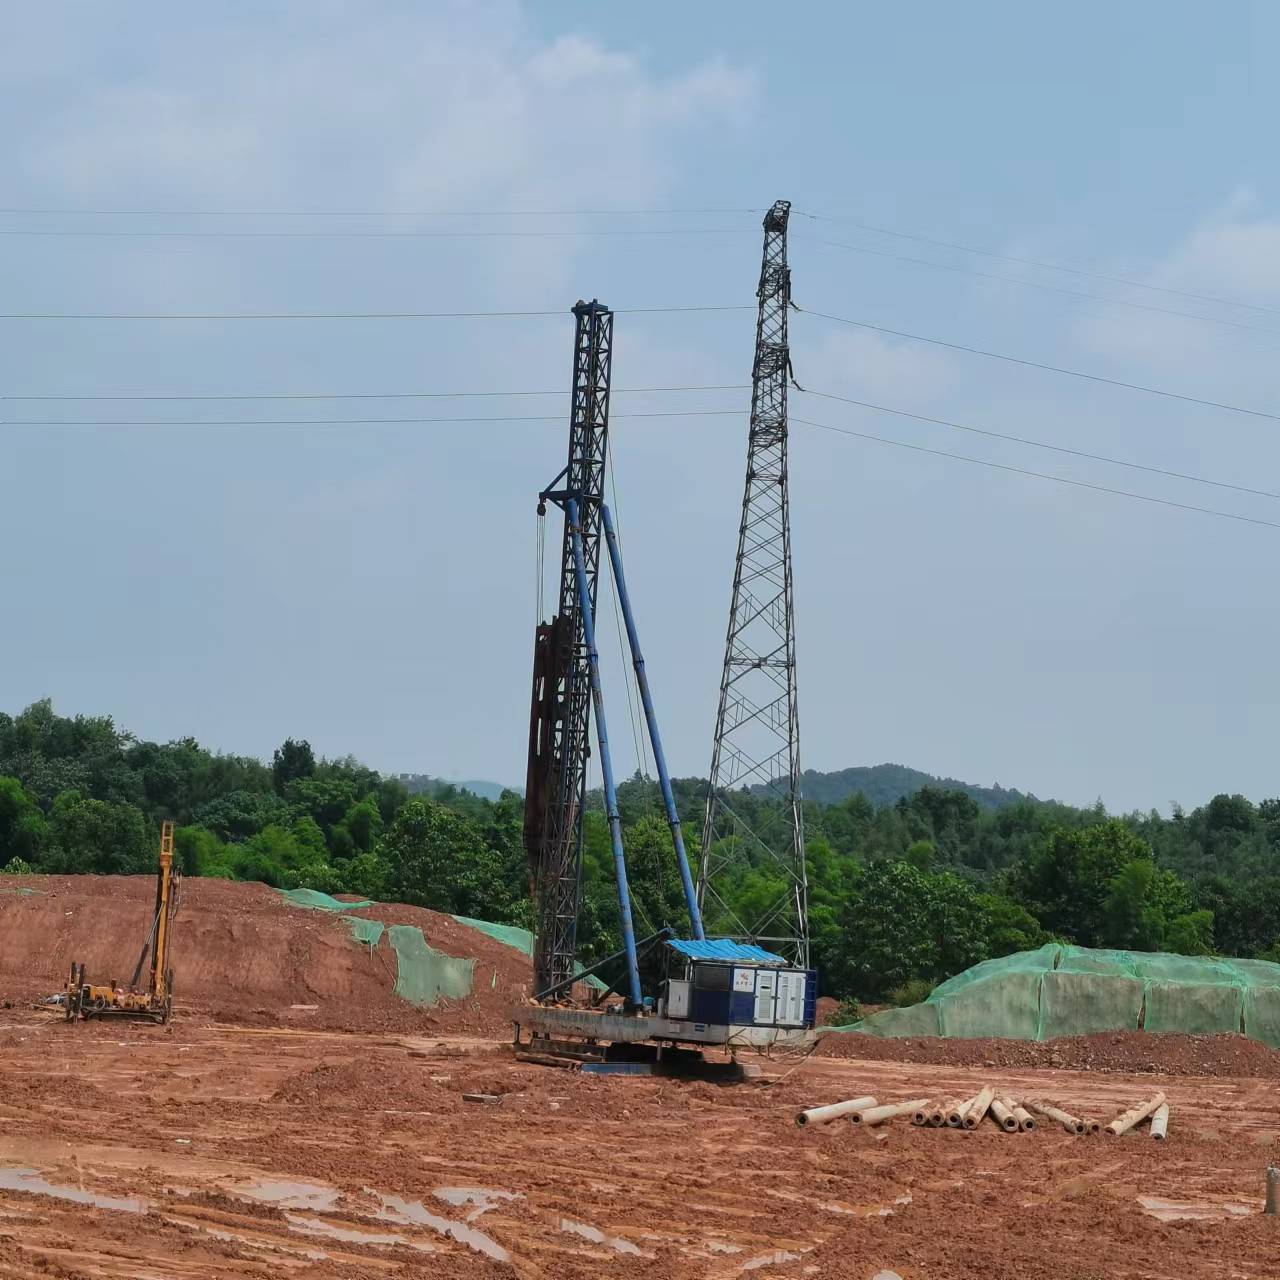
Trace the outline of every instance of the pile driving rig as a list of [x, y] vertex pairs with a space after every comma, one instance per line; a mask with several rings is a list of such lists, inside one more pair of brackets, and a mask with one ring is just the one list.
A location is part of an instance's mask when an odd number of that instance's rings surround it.
[[[680, 1044], [762, 1047], [807, 1036], [813, 1025], [817, 975], [747, 941], [707, 938], [685, 847], [611, 512], [603, 500], [607, 449], [613, 313], [596, 300], [573, 307], [576, 322], [573, 396], [568, 462], [539, 497], [540, 518], [550, 502], [564, 512], [558, 613], [536, 629], [524, 833], [535, 912], [535, 999], [512, 1013], [519, 1045], [522, 1028], [530, 1032], [532, 1050], [582, 1057], [576, 1046], [649, 1042], [651, 1047]], [[687, 910], [691, 938], [678, 939], [669, 928], [636, 942], [626, 863], [605, 715], [595, 625], [601, 546], [607, 547], [615, 590], [622, 614]], [[584, 971], [575, 960], [589, 740], [593, 713], [619, 904], [623, 950]], [[605, 987], [586, 1008], [571, 999], [577, 983], [623, 961], [622, 1006], [599, 1007], [615, 988]], [[655, 949], [663, 956], [665, 977], [656, 999], [642, 995], [639, 956]]]
[[[85, 964], [72, 962], [66, 993], [65, 1014], [67, 1021], [86, 1020], [92, 1017], [120, 1017], [144, 1019], [163, 1024], [169, 1021], [172, 1011], [173, 973], [170, 963], [173, 924], [178, 905], [179, 874], [174, 865], [174, 823], [165, 820], [162, 825], [154, 911], [151, 925], [128, 988], [122, 987], [114, 977], [109, 984], [96, 984], [85, 981]], [[151, 958], [148, 983], [144, 990], [138, 990], [138, 983], [149, 953]]]

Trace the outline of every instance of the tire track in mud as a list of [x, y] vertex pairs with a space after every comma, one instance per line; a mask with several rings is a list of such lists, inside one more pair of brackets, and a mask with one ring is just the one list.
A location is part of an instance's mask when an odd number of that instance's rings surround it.
[[[1264, 1135], [1274, 1151], [1276, 1109], [1267, 1080], [1176, 1079], [819, 1060], [781, 1085], [726, 1088], [636, 1080], [606, 1082], [514, 1064], [496, 1045], [464, 1058], [458, 1044], [296, 1033], [241, 1034], [180, 1024], [166, 1037], [72, 1038], [32, 1018], [0, 1035], [0, 1165], [19, 1163], [76, 1190], [149, 1199], [155, 1211], [135, 1216], [0, 1189], [0, 1277], [29, 1276], [42, 1265], [85, 1276], [228, 1280], [512, 1277], [534, 1280], [734, 1280], [741, 1275], [867, 1280], [883, 1269], [930, 1280], [1050, 1280], [1162, 1274], [1150, 1261], [1176, 1249], [1183, 1280], [1268, 1275], [1261, 1217], [1161, 1223], [1138, 1206], [1139, 1195], [1213, 1205], [1260, 1200]], [[799, 1130], [795, 1110], [859, 1093], [957, 1092], [992, 1074], [1040, 1095], [1126, 1105], [1158, 1083], [1175, 1101], [1170, 1141], [1075, 1139], [1050, 1128], [1017, 1137], [893, 1126], [865, 1133], [846, 1124]], [[511, 1255], [509, 1264], [484, 1255], [426, 1220], [388, 1218], [381, 1195], [482, 1232]], [[313, 1185], [293, 1203], [255, 1203], [239, 1194], [256, 1180]], [[467, 1220], [475, 1205], [438, 1199], [449, 1187], [515, 1194]], [[460, 1094], [478, 1085], [502, 1095], [492, 1107], [465, 1104]], [[1074, 1271], [1049, 1269], [1069, 1254]], [[1201, 1128], [1230, 1138], [1197, 1138]]]

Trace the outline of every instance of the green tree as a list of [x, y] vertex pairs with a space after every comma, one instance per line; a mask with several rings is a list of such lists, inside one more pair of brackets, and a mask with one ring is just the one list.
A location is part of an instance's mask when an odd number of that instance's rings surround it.
[[414, 799], [403, 808], [384, 838], [382, 852], [389, 866], [389, 887], [395, 900], [425, 906], [441, 911], [503, 922], [512, 905], [506, 886], [500, 856], [484, 841], [472, 823], [443, 806], [428, 800]]
[[308, 741], [289, 738], [273, 753], [271, 769], [274, 786], [277, 792], [283, 794], [292, 782], [312, 776], [316, 770], [316, 763], [313, 751]]
[[212, 831], [220, 840], [237, 842], [247, 840], [271, 825], [278, 825], [288, 820], [288, 807], [281, 798], [273, 794], [237, 789], [215, 798], [200, 806], [193, 815], [193, 823]]
[[47, 825], [40, 809], [32, 796], [27, 793], [18, 779], [10, 777], [0, 777], [0, 867], [12, 859], [22, 859], [27, 862], [36, 862], [47, 837]]
[[1177, 916], [1169, 921], [1164, 935], [1164, 949], [1175, 953], [1187, 955], [1211, 955], [1214, 950], [1214, 922], [1212, 913], [1204, 908]]
[[975, 903], [982, 916], [982, 925], [986, 941], [984, 950], [988, 957], [998, 957], [1038, 948], [1051, 940], [1034, 916], [1019, 904], [999, 894], [987, 893], [976, 896]]
[[[1125, 865], [1112, 881], [1105, 907], [1104, 939], [1109, 946], [1145, 950], [1159, 950], [1168, 947], [1166, 934], [1171, 921], [1179, 917], [1185, 917], [1193, 910], [1189, 887], [1171, 872], [1158, 869], [1149, 859], [1139, 858]], [[1209, 937], [1212, 938], [1212, 914], [1209, 918]]]
[[1113, 879], [1133, 860], [1151, 860], [1150, 847], [1121, 821], [1114, 819], [1078, 830], [1055, 829], [1047, 840], [1013, 868], [1008, 878], [1009, 892], [1047, 929], [1082, 945], [1095, 946], [1103, 943], [1104, 919]]
[[308, 862], [322, 863], [326, 860], [327, 848], [324, 833], [312, 817], [308, 814], [304, 814], [294, 820], [289, 829], [295, 841], [306, 853]]
[[342, 891], [376, 901], [384, 897], [390, 869], [385, 860], [377, 852], [366, 852], [353, 857], [342, 870], [343, 881]]
[[158, 854], [142, 813], [132, 805], [111, 803], [84, 797], [74, 791], [61, 794], [54, 802], [49, 823], [49, 844], [41, 859], [41, 869], [74, 874], [137, 874], [154, 870]]
[[937, 852], [934, 845], [930, 840], [922, 839], [913, 842], [909, 845], [904, 854], [904, 861], [921, 871], [928, 871], [932, 870]]
[[933, 982], [962, 970], [984, 957], [986, 941], [981, 915], [972, 886], [950, 873], [931, 875], [903, 862], [879, 862], [866, 865], [856, 892], [850, 896], [839, 919], [844, 944], [833, 958], [837, 978], [833, 988], [839, 994], [853, 994], [864, 1000], [876, 1000], [910, 980], [922, 979]]

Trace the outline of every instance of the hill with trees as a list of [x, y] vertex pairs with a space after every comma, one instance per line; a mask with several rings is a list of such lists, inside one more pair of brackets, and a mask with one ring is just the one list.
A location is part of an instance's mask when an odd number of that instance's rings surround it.
[[876, 806], [891, 805], [925, 787], [962, 792], [972, 798], [982, 810], [991, 810], [1036, 797], [1019, 791], [1005, 789], [998, 784], [986, 787], [949, 778], [941, 778], [901, 764], [885, 763], [879, 765], [855, 767], [829, 772], [804, 770], [802, 774], [802, 790], [805, 797], [821, 805], [836, 804], [859, 792]]
[[[1059, 938], [1085, 945], [1280, 958], [1280, 801], [1219, 794], [1189, 813], [1110, 815], [1100, 805], [1083, 809], [1002, 791], [999, 805], [982, 801], [967, 789], [932, 783], [879, 804], [858, 788], [829, 804], [810, 792], [805, 803], [813, 955], [828, 993], [861, 999], [918, 998], [932, 984], [980, 960]], [[160, 744], [138, 739], [106, 717], [60, 716], [43, 700], [14, 716], [0, 713], [0, 872], [143, 874], [154, 870], [160, 820], [177, 822], [176, 847], [184, 873], [397, 900], [446, 912], [529, 926], [531, 915], [522, 835], [523, 801], [514, 791], [491, 800], [446, 783], [422, 795], [350, 758], [318, 759], [306, 741], [287, 739], [269, 761], [209, 751], [189, 737]], [[681, 920], [683, 901], [657, 786], [639, 775], [621, 784], [619, 796], [637, 925], [646, 932]], [[597, 792], [585, 815], [581, 950], [588, 960], [618, 949], [617, 909], [608, 832]], [[781, 886], [772, 868], [748, 846], [729, 840], [723, 850], [732, 870], [721, 894], [738, 915], [777, 897]], [[690, 851], [697, 856], [706, 781], [690, 777], [673, 783]], [[734, 808], [763, 818], [770, 802], [757, 794], [740, 794]], [[709, 931], [728, 934], [729, 920], [711, 917]]]

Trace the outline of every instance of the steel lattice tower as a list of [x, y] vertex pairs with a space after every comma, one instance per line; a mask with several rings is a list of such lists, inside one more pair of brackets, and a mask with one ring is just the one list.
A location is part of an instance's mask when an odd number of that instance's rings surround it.
[[[699, 898], [709, 929], [770, 946], [806, 968], [809, 962], [807, 887], [801, 802], [795, 637], [789, 515], [787, 390], [790, 373], [788, 334], [790, 279], [787, 258], [788, 201], [776, 201], [765, 216], [746, 479], [703, 833]], [[776, 899], [744, 921], [730, 907], [719, 889], [744, 863], [780, 877], [784, 885]]]
[[[592, 698], [582, 616], [576, 584], [574, 552], [567, 517], [563, 537], [557, 616], [537, 629], [529, 768], [526, 790], [525, 839], [536, 918], [534, 969], [535, 993], [547, 990], [574, 973], [580, 893], [583, 827]], [[576, 320], [568, 464], [540, 497], [540, 514], [549, 498], [559, 503], [574, 498], [581, 513], [581, 533], [593, 620], [595, 615], [607, 449], [613, 314], [603, 303], [579, 301], [572, 310]]]

